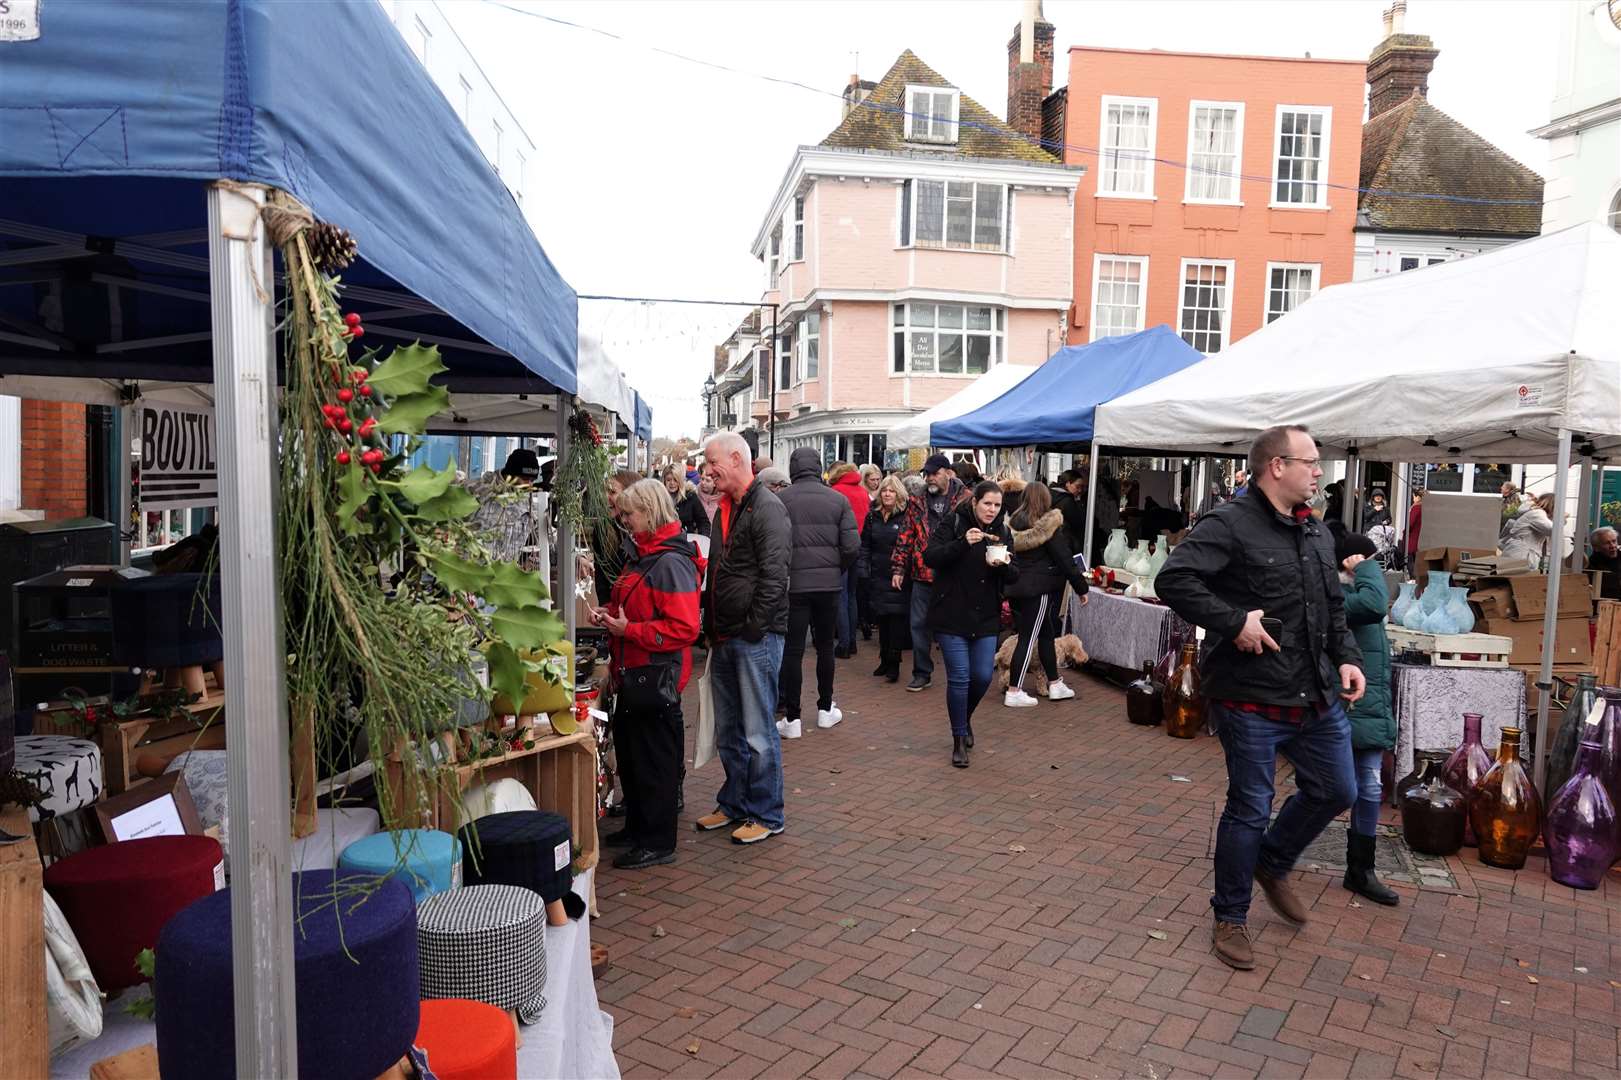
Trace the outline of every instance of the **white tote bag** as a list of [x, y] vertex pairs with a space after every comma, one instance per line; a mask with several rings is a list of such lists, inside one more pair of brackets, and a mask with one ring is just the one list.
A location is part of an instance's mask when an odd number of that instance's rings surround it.
[[716, 756], [715, 715], [710, 670], [713, 652], [711, 648], [698, 686], [699, 706], [698, 726], [692, 768], [696, 771]]

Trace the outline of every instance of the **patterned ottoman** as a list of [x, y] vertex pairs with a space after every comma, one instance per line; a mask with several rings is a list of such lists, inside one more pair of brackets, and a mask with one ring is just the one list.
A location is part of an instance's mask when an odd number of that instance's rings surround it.
[[46, 820], [92, 804], [101, 796], [103, 778], [102, 756], [99, 746], [90, 740], [60, 735], [29, 735], [15, 737], [15, 768], [45, 793], [45, 802], [29, 811], [31, 823]]
[[217, 833], [225, 858], [227, 877], [229, 873], [230, 846], [228, 832], [228, 769], [227, 750], [190, 750], [177, 755], [165, 769], [165, 773], [182, 772], [186, 787], [195, 805], [200, 823], [205, 830], [217, 828]]
[[570, 822], [560, 814], [533, 810], [491, 814], [463, 827], [459, 834], [464, 849], [463, 878], [467, 884], [498, 884], [519, 886], [535, 891], [552, 909], [552, 924], [561, 925], [584, 912], [584, 903], [572, 889], [572, 846]]
[[526, 888], [504, 885], [475, 885], [430, 896], [418, 908], [417, 929], [421, 990], [423, 999], [466, 998], [516, 1012], [522, 1023], [536, 1023], [545, 1008], [546, 955], [545, 948], [546, 911], [541, 897]]

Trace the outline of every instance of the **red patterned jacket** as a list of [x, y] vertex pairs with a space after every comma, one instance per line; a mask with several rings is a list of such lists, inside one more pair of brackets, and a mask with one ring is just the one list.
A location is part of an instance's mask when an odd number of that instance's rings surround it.
[[934, 571], [924, 563], [923, 556], [934, 528], [942, 519], [970, 496], [970, 489], [954, 478], [945, 492], [932, 495], [927, 492], [909, 499], [902, 528], [891, 555], [891, 573], [924, 584], [933, 584]]

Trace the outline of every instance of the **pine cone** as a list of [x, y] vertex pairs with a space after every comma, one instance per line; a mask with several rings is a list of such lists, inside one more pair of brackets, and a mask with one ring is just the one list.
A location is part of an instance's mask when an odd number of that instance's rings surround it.
[[334, 274], [349, 266], [355, 257], [357, 249], [354, 239], [346, 230], [326, 222], [318, 222], [306, 230], [305, 237], [312, 260], [323, 273]]
[[36, 806], [44, 801], [45, 795], [37, 786], [22, 773], [14, 770], [0, 775], [0, 805], [15, 804], [21, 806]]

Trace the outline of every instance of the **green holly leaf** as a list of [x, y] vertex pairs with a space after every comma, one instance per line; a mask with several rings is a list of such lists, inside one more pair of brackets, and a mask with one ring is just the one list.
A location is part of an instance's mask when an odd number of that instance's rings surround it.
[[357, 461], [352, 461], [339, 475], [337, 485], [340, 502], [336, 512], [340, 528], [348, 535], [357, 535], [366, 530], [356, 515], [364, 507], [371, 494], [365, 483], [363, 470]]
[[428, 557], [436, 579], [440, 585], [453, 592], [463, 592], [481, 594], [491, 579], [491, 571], [488, 566], [464, 560], [446, 551], [429, 552]]
[[396, 346], [388, 358], [374, 369], [368, 379], [375, 393], [383, 394], [391, 400], [425, 393], [433, 376], [446, 370], [436, 346], [423, 346], [419, 341], [407, 346]]
[[416, 515], [420, 519], [431, 522], [453, 521], [465, 519], [473, 514], [478, 508], [478, 501], [464, 489], [459, 487], [452, 487], [441, 495], [423, 502], [418, 503]]
[[450, 394], [443, 386], [429, 386], [424, 391], [390, 399], [385, 412], [377, 425], [377, 430], [385, 434], [421, 434], [425, 429], [428, 419], [450, 408]]
[[488, 602], [504, 609], [519, 609], [540, 606], [548, 597], [548, 591], [538, 572], [525, 571], [513, 563], [496, 563], [492, 568], [492, 580], [484, 589], [481, 595]]
[[488, 663], [490, 687], [495, 693], [510, 702], [521, 702], [526, 696], [525, 679], [529, 666], [515, 650], [500, 641], [494, 641], [484, 651]]
[[449, 465], [442, 471], [437, 471], [426, 465], [420, 465], [396, 481], [389, 481], [385, 485], [396, 490], [408, 500], [419, 505], [443, 495], [455, 479], [455, 465]]
[[515, 649], [536, 649], [562, 639], [566, 632], [563, 620], [556, 611], [537, 607], [514, 608], [498, 608], [491, 617], [491, 627], [500, 640]]

